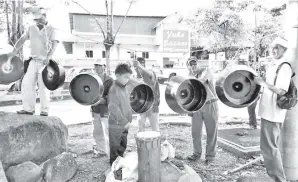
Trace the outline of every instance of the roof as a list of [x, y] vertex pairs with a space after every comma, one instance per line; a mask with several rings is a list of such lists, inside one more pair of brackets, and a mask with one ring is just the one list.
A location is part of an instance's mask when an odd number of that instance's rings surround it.
[[[172, 9], [168, 7], [166, 8], [159, 6], [158, 3], [153, 2], [158, 0], [153, 0], [149, 1], [145, 0], [136, 0], [132, 5], [128, 13], [128, 16], [138, 16], [159, 17], [165, 17], [175, 12], [175, 10], [170, 10]], [[100, 2], [93, 0], [87, 0], [83, 1], [79, 1], [79, 4], [83, 6], [86, 9], [92, 14], [101, 15], [106, 15], [106, 8], [104, 2], [106, 1], [100, 1]], [[114, 1], [113, 12], [114, 15], [123, 16], [125, 15], [128, 9], [130, 4], [130, 0], [122, 0], [120, 1]], [[87, 12], [82, 8], [76, 4], [75, 3], [71, 3], [68, 8], [69, 12], [69, 13], [86, 14], [90, 14]]]

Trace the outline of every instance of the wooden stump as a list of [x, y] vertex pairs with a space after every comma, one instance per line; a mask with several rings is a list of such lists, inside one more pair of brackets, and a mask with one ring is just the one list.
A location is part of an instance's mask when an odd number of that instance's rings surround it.
[[146, 132], [141, 132], [137, 133], [135, 137], [137, 145], [138, 157], [138, 170], [139, 182], [161, 182], [161, 140], [160, 142], [161, 137], [159, 132], [148, 131]]

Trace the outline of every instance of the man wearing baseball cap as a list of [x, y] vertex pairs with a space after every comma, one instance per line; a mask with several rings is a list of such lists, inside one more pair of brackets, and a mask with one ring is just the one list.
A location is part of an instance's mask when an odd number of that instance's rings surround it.
[[196, 161], [201, 158], [202, 150], [202, 130], [203, 124], [204, 122], [206, 130], [207, 136], [207, 142], [205, 160], [205, 164], [208, 165], [214, 161], [216, 154], [217, 141], [218, 115], [218, 106], [217, 102], [218, 100], [213, 81], [213, 77], [211, 71], [207, 68], [201, 68], [199, 65], [199, 60], [195, 57], [190, 57], [187, 62], [187, 66], [190, 73], [190, 76], [195, 77], [201, 81], [204, 85], [207, 91], [207, 97], [205, 105], [198, 111], [190, 115], [192, 118], [192, 130], [193, 150], [193, 154], [186, 158], [191, 161]]
[[93, 148], [94, 153], [94, 157], [109, 156], [109, 144], [108, 123], [108, 101], [107, 103], [108, 94], [109, 90], [113, 83], [113, 79], [106, 74], [105, 71], [104, 66], [105, 64], [103, 60], [99, 59], [98, 58], [94, 64], [94, 68], [95, 74], [97, 74], [101, 79], [103, 83], [104, 89], [103, 95], [99, 102], [97, 106], [91, 106], [91, 111], [93, 119], [93, 127], [94, 125], [93, 135], [96, 144]]
[[22, 96], [23, 110], [17, 111], [18, 114], [27, 114], [32, 115], [35, 113], [36, 95], [36, 90], [35, 90], [37, 82], [39, 86], [39, 92], [41, 107], [40, 116], [48, 116], [50, 97], [50, 93], [46, 88], [43, 82], [42, 78], [41, 69], [48, 64], [57, 46], [58, 40], [56, 34], [56, 32], [52, 26], [48, 24], [46, 16], [46, 10], [42, 7], [36, 6], [32, 6], [31, 11], [35, 24], [30, 26], [27, 31], [23, 34], [16, 44], [13, 51], [8, 55], [10, 59], [15, 56], [20, 48], [22, 47], [26, 40], [30, 40], [30, 45], [31, 55], [29, 61], [28, 59], [29, 64], [26, 72], [23, 78], [21, 90]]
[[293, 73], [290, 65], [286, 64], [281, 64], [287, 62], [285, 55], [287, 48], [287, 41], [279, 37], [274, 40], [272, 44], [272, 48], [273, 60], [271, 65], [266, 68], [266, 81], [259, 77], [257, 77], [254, 79], [256, 83], [264, 87], [264, 90], [261, 96], [259, 110], [259, 115], [261, 118], [260, 147], [264, 159], [264, 163], [268, 174], [274, 181], [279, 182], [286, 182], [286, 179], [283, 167], [282, 160], [280, 152], [279, 147], [280, 134], [283, 123], [285, 119], [287, 110], [279, 108], [277, 104], [277, 95], [284, 95], [288, 91], [291, 79]]

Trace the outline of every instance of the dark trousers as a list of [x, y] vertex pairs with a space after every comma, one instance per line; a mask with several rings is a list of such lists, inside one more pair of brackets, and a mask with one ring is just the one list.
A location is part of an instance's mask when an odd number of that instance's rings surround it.
[[128, 130], [110, 129], [109, 130], [109, 136], [110, 154], [110, 162], [111, 166], [112, 164], [117, 158], [119, 156], [123, 157], [125, 151], [127, 147], [127, 140]]
[[256, 101], [249, 106], [247, 108], [249, 116], [249, 125], [255, 127], [257, 127], [256, 110], [255, 112], [256, 109], [256, 106], [258, 101]]
[[279, 148], [280, 140], [280, 136], [282, 125], [282, 123], [278, 123], [269, 121], [262, 118], [261, 121], [260, 145], [262, 155], [263, 155], [265, 167], [266, 167], [268, 175], [276, 182], [286, 182], [286, 179], [283, 167], [282, 159], [281, 154]]

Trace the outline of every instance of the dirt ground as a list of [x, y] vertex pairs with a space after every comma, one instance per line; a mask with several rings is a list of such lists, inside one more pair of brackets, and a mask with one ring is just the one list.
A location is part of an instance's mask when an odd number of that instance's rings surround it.
[[[176, 157], [172, 162], [178, 167], [183, 163], [190, 165], [202, 178], [204, 182], [231, 182], [236, 181], [236, 179], [244, 173], [251, 172], [259, 176], [260, 182], [272, 182], [267, 176], [264, 166], [260, 163], [258, 163], [231, 175], [224, 176], [222, 173], [227, 170], [230, 170], [237, 167], [242, 164], [246, 163], [249, 159], [247, 160], [235, 157], [234, 155], [218, 147], [215, 163], [207, 167], [204, 163], [204, 152], [202, 159], [196, 163], [187, 161], [183, 158], [192, 153], [191, 126], [185, 126], [162, 124], [160, 126], [163, 142], [166, 138], [176, 149]], [[79, 165], [79, 168], [74, 178], [69, 181], [73, 182], [104, 182], [105, 177], [104, 172], [109, 168], [108, 157], [96, 158], [92, 158], [92, 146], [94, 142], [92, 135], [93, 125], [89, 123], [87, 124], [73, 125], [68, 127], [69, 131], [69, 148], [70, 152], [76, 153], [77, 157], [76, 159]], [[137, 131], [137, 126], [132, 126], [129, 131], [127, 151], [136, 151], [136, 145], [134, 135]], [[224, 124], [220, 121], [219, 128], [232, 128], [249, 127], [241, 121], [240, 121], [235, 118], [236, 123], [229, 119], [229, 124]], [[163, 120], [171, 120], [174, 116], [163, 117]], [[205, 140], [203, 140], [203, 146], [205, 146]], [[151, 128], [147, 127], [148, 131]], [[221, 118], [226, 120], [228, 118]]]

